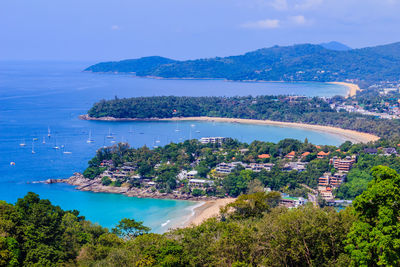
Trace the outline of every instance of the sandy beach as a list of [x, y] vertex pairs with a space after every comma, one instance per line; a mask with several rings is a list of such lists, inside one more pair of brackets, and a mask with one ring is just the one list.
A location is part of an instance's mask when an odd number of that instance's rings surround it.
[[196, 208], [195, 207], [194, 214], [188, 221], [185, 225], [185, 227], [191, 225], [197, 225], [206, 220], [219, 214], [220, 208], [236, 200], [234, 199], [236, 198], [224, 198], [222, 199], [212, 200], [204, 202], [205, 203], [200, 206]]
[[327, 83], [341, 85], [345, 86], [349, 88], [349, 91], [347, 97], [351, 97], [356, 95], [357, 91], [361, 91], [361, 90], [358, 85], [352, 83], [342, 82], [329, 82]]
[[85, 120], [108, 121], [208, 121], [236, 123], [255, 124], [270, 125], [282, 127], [297, 128], [301, 128], [328, 133], [340, 136], [354, 143], [367, 143], [371, 141], [375, 141], [381, 139], [377, 136], [372, 134], [355, 131], [354, 130], [342, 129], [337, 127], [297, 123], [285, 122], [266, 120], [246, 119], [232, 118], [210, 117], [178, 117], [161, 119], [159, 118], [139, 119], [131, 118], [119, 118], [107, 117], [93, 118], [86, 115], [80, 115], [79, 118]]
[[299, 123], [283, 122], [267, 120], [243, 119], [226, 118], [214, 117], [184, 117], [180, 118], [159, 119], [161, 120], [172, 121], [207, 121], [224, 122], [237, 123], [256, 124], [271, 125], [283, 127], [298, 128], [303, 128], [333, 134], [338, 135], [354, 143], [367, 143], [371, 141], [375, 141], [379, 139], [379, 137], [375, 135], [356, 131], [352, 130], [343, 129], [335, 127], [327, 126], [315, 125]]

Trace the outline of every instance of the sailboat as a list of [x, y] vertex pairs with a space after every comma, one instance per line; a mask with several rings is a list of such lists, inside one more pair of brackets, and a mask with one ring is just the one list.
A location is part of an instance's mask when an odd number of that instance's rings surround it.
[[109, 132], [107, 136], [107, 138], [111, 139], [115, 138], [114, 137], [111, 132], [111, 130], [109, 127]]
[[72, 152], [68, 151], [65, 150], [65, 146], [63, 147], [64, 149], [63, 154], [72, 154]]
[[133, 128], [132, 130], [132, 126], [130, 126], [129, 134], [130, 133], [134, 133]]
[[34, 142], [32, 142], [32, 149], [31, 153], [33, 154], [37, 153], [34, 151]]
[[180, 131], [179, 126], [178, 120], [177, 122], [175, 131], [178, 132]]
[[87, 143], [93, 143], [94, 141], [92, 138], [91, 133], [91, 129], [89, 132], [89, 136], [87, 140]]
[[51, 135], [50, 126], [49, 128], [48, 126], [48, 136], [50, 139]]
[[43, 135], [43, 139], [42, 144], [46, 144], [45, 137]]
[[25, 139], [23, 139], [23, 140], [19, 145], [22, 147], [26, 146]]

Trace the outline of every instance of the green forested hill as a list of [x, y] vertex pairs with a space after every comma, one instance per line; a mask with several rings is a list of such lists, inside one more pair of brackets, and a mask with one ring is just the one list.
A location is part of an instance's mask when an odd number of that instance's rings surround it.
[[236, 56], [180, 61], [159, 57], [147, 57], [138, 59], [101, 63], [88, 67], [85, 71], [100, 72], [111, 72], [134, 73], [138, 76], [154, 76], [168, 78], [220, 78], [233, 80], [308, 81], [342, 81], [346, 79], [351, 79], [370, 82], [384, 80], [398, 80], [400, 72], [400, 42], [387, 45], [340, 51], [327, 49], [320, 45], [304, 44], [289, 46], [277, 46], [261, 49], [241, 55]]

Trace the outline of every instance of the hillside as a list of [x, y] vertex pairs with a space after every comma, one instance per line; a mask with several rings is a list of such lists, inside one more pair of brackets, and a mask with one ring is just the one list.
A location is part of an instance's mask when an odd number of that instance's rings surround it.
[[134, 73], [138, 76], [153, 76], [167, 78], [219, 78], [233, 80], [258, 80], [281, 81], [343, 81], [347, 79], [370, 82], [385, 80], [398, 80], [400, 72], [400, 42], [386, 45], [358, 49], [342, 50], [327, 49], [321, 45], [304, 44], [289, 46], [277, 46], [261, 49], [241, 55], [236, 56], [180, 61], [159, 57], [146, 57], [138, 59], [99, 63], [89, 67], [84, 71], [99, 72], [109, 72]]

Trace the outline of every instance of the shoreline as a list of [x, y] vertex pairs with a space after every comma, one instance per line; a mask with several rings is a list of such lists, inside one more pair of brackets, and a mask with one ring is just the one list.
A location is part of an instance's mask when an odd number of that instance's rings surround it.
[[268, 120], [264, 120], [231, 118], [211, 117], [186, 117], [164, 118], [163, 119], [157, 118], [142, 119], [128, 118], [122, 118], [124, 119], [109, 117], [93, 118], [86, 115], [82, 115], [78, 117], [83, 120], [108, 121], [201, 121], [224, 122], [233, 123], [254, 124], [269, 125], [281, 127], [296, 128], [308, 129], [321, 132], [326, 133], [337, 135], [341, 137], [354, 143], [367, 143], [372, 141], [376, 141], [380, 139], [378, 136], [372, 134], [366, 133], [330, 126], [326, 126], [309, 124], [289, 122], [285, 122]]
[[195, 226], [200, 224], [206, 220], [210, 218], [215, 217], [219, 215], [220, 208], [236, 200], [235, 198], [219, 198], [221, 199], [210, 200], [206, 201], [202, 204], [199, 206], [194, 208], [194, 213], [183, 225], [183, 227]]
[[92, 180], [82, 177], [84, 176], [80, 173], [74, 173], [74, 175], [68, 178], [64, 179], [48, 179], [44, 181], [33, 182], [36, 183], [41, 183], [50, 184], [63, 183], [71, 185], [77, 190], [95, 193], [104, 193], [121, 194], [130, 197], [142, 198], [159, 199], [181, 200], [192, 201], [201, 201], [205, 202], [218, 200], [220, 198], [203, 196], [199, 197], [195, 197], [191, 195], [170, 193], [160, 193], [157, 191], [153, 192], [148, 188], [144, 188], [126, 187], [122, 186], [120, 187], [106, 186], [102, 185], [101, 178], [97, 178]]
[[349, 89], [348, 93], [346, 97], [352, 97], [356, 95], [358, 91], [361, 91], [360, 87], [357, 84], [345, 82], [326, 82], [329, 84], [333, 84], [345, 86], [349, 88]]

